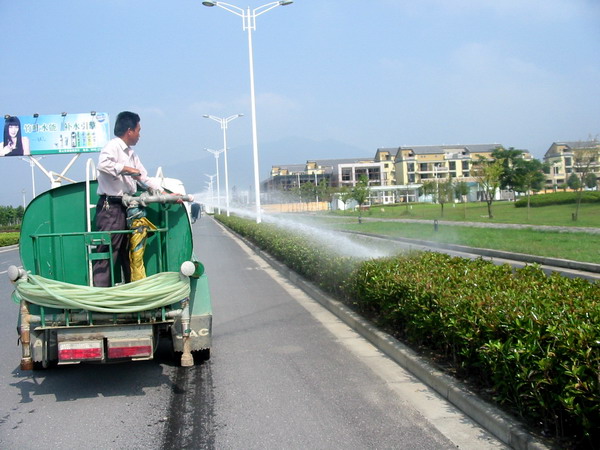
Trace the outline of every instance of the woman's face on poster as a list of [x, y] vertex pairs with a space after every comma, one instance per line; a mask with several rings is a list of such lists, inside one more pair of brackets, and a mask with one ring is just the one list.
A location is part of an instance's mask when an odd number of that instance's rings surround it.
[[9, 136], [13, 139], [15, 139], [17, 136], [18, 135], [19, 127], [18, 125], [9, 125], [8, 130]]

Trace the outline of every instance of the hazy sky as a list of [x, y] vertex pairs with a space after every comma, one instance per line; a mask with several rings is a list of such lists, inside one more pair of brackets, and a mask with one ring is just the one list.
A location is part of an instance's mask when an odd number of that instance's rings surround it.
[[[540, 159], [553, 141], [585, 140], [600, 133], [600, 3], [596, 0], [296, 0], [291, 6], [278, 7], [257, 18], [257, 30], [253, 33], [259, 145], [301, 137], [315, 142], [336, 141], [360, 150], [348, 157], [373, 156], [377, 148], [412, 145], [497, 143], [527, 150]], [[229, 123], [230, 159], [236, 147], [251, 149], [251, 131], [247, 33], [242, 30], [242, 19], [218, 7], [207, 8], [198, 0], [55, 0], [0, 1], [4, 53], [0, 67], [0, 113], [14, 115], [71, 113], [98, 111], [110, 113], [112, 123], [119, 110], [132, 110], [142, 115], [142, 137], [136, 149], [152, 174], [158, 166], [185, 162], [198, 166], [198, 185], [187, 189], [195, 193], [204, 186], [203, 173], [214, 173], [214, 158], [204, 148], [222, 148], [222, 135], [218, 123], [202, 118], [203, 113], [224, 117], [242, 112], [246, 116]], [[23, 188], [29, 200], [32, 191], [30, 166], [17, 158], [0, 159], [0, 205], [21, 203]], [[301, 163], [290, 149], [282, 148], [279, 160], [260, 164]], [[59, 172], [66, 165], [67, 157], [46, 157], [42, 163]], [[83, 155], [68, 175], [77, 179], [84, 178]], [[37, 193], [50, 185], [36, 168]], [[254, 8], [269, 2], [247, 0], [237, 6]], [[321, 147], [314, 160], [330, 157]], [[269, 172], [261, 170], [261, 179]]]

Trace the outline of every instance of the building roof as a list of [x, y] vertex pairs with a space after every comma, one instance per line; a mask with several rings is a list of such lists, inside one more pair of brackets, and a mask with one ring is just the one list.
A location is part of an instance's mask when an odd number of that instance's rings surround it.
[[286, 170], [291, 173], [292, 172], [301, 172], [305, 170], [307, 165], [303, 164], [284, 164], [282, 165], [273, 165], [272, 168], [277, 168], [280, 170]]
[[595, 148], [600, 146], [600, 141], [596, 140], [589, 141], [567, 141], [553, 142], [552, 144], [546, 152], [543, 159], [550, 158], [556, 156], [562, 155], [558, 148], [564, 146], [570, 149], [574, 149]]
[[490, 152], [494, 151], [497, 147], [503, 147], [499, 144], [475, 144], [463, 145], [458, 144], [454, 145], [430, 145], [408, 146], [402, 146], [398, 148], [398, 151], [405, 150], [412, 150], [416, 154], [442, 154], [449, 150], [465, 150], [471, 153]]
[[302, 173], [306, 171], [308, 163], [315, 163], [317, 167], [324, 168], [330, 168], [330, 172], [333, 168], [338, 166], [342, 164], [354, 164], [363, 162], [370, 163], [374, 163], [373, 158], [368, 157], [366, 158], [353, 158], [335, 159], [313, 160], [309, 160], [304, 164], [291, 164], [273, 165], [271, 169], [277, 168], [281, 170], [286, 170], [290, 173]]
[[600, 142], [596, 140], [591, 140], [593, 141], [580, 141], [558, 142], [554, 142], [553, 145], [564, 145], [570, 148], [575, 149], [584, 148], [595, 147], [599, 145], [600, 145]]

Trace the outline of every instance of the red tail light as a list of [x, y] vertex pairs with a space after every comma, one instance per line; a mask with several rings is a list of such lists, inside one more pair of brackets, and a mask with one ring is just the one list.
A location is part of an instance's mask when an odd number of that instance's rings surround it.
[[140, 338], [136, 339], [108, 339], [108, 358], [112, 359], [121, 358], [148, 358], [153, 355], [152, 338]]
[[70, 361], [93, 360], [103, 360], [103, 346], [101, 340], [93, 340], [91, 341], [69, 342], [59, 342], [58, 347], [58, 355], [60, 361]]

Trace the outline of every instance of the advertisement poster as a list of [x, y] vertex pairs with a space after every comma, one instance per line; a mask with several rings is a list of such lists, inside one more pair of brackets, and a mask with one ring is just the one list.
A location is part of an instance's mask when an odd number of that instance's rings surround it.
[[18, 116], [4, 116], [3, 139], [0, 145], [0, 156], [19, 156], [76, 153], [99, 152], [110, 138], [109, 116], [105, 113], [93, 113], [42, 115]]

